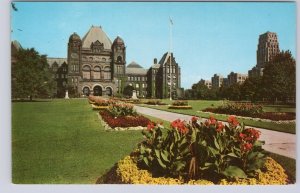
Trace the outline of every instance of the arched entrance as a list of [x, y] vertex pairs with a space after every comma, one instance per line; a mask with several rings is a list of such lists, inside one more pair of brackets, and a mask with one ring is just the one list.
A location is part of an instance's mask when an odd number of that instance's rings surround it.
[[93, 90], [93, 95], [96, 96], [102, 96], [102, 87], [98, 85], [94, 87]]
[[110, 87], [106, 87], [106, 95], [108, 96], [112, 96], [112, 88]]
[[90, 91], [89, 87], [84, 87], [83, 90], [83, 94], [87, 96], [89, 96], [90, 92]]

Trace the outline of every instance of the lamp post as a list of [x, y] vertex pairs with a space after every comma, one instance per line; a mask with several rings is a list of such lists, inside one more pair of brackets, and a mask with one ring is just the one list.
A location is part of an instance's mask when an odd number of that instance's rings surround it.
[[172, 70], [172, 30], [173, 22], [171, 18], [171, 17], [169, 18], [170, 22], [170, 44], [169, 48], [170, 62], [169, 72], [170, 78], [170, 92], [169, 90], [170, 98], [170, 102], [172, 99], [172, 72], [171, 74]]

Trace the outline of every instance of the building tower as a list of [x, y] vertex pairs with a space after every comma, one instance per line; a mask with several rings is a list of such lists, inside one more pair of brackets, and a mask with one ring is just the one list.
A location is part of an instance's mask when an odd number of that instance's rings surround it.
[[82, 43], [81, 39], [77, 33], [76, 35], [75, 31], [70, 37], [69, 39], [68, 48], [68, 86], [71, 90], [68, 92], [74, 92], [74, 94], [76, 93], [78, 89], [78, 85], [80, 74], [80, 63], [81, 55]]
[[252, 69], [248, 71], [248, 76], [251, 77], [258, 77], [263, 75], [263, 70], [265, 66], [265, 64], [272, 60], [272, 58], [280, 52], [279, 48], [278, 37], [277, 39], [277, 34], [273, 32], [267, 32], [265, 33], [260, 35], [259, 37], [259, 41], [257, 51], [257, 64]]
[[278, 39], [277, 38], [277, 34], [273, 32], [267, 32], [259, 36], [259, 41], [257, 51], [257, 67], [260, 68], [264, 68], [266, 63], [268, 62], [276, 55], [280, 52], [279, 47]]
[[126, 48], [123, 40], [118, 35], [117, 37], [114, 41], [112, 45], [113, 63], [113, 77], [120, 78], [124, 76], [125, 75], [125, 71], [126, 57], [125, 59], [126, 53]]

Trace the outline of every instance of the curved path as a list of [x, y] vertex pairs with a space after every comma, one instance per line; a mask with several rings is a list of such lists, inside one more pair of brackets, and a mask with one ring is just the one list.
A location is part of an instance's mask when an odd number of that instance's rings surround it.
[[[295, 159], [296, 159], [296, 136], [295, 134], [283, 133], [284, 132], [273, 131], [265, 129], [252, 127], [260, 131], [261, 135], [260, 140], [261, 140], [265, 141], [265, 145], [263, 147], [265, 150], [281, 155]], [[176, 119], [186, 120], [187, 121], [191, 120], [192, 115], [191, 117], [190, 115], [186, 115], [170, 112], [160, 110], [144, 107], [139, 106], [135, 106], [135, 110], [136, 109], [138, 113], [144, 114], [164, 120], [169, 121], [173, 121]], [[202, 118], [202, 120], [207, 120], [204, 118]]]

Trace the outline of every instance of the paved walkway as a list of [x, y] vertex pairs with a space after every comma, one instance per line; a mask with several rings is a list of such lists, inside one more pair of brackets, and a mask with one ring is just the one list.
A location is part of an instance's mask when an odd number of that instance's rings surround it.
[[[260, 140], [261, 140], [265, 141], [265, 145], [263, 147], [265, 150], [278, 154], [288, 157], [296, 159], [296, 135], [292, 134], [274, 131], [258, 128], [252, 127], [254, 128], [260, 131], [261, 131], [261, 135]], [[191, 120], [192, 116], [175, 113], [144, 107], [139, 106], [135, 106], [135, 110], [136, 109], [138, 113], [144, 114], [162, 119], [168, 121], [174, 121], [175, 119], [179, 119], [188, 121]], [[204, 118], [201, 119], [205, 120]]]

